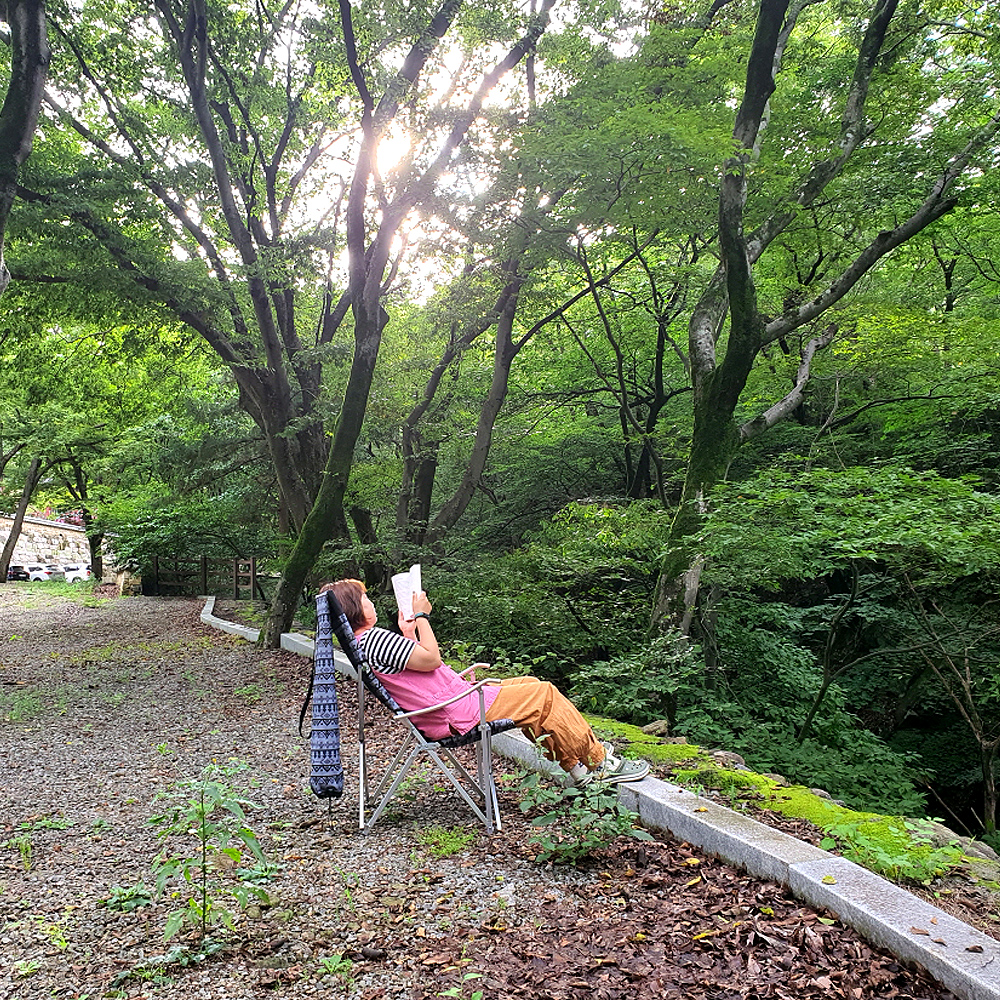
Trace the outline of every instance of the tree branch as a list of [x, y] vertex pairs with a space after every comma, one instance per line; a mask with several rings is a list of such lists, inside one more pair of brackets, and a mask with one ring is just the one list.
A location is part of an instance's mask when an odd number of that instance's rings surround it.
[[774, 404], [757, 417], [743, 424], [740, 428], [740, 441], [745, 442], [757, 437], [779, 422], [785, 419], [801, 405], [805, 388], [810, 378], [811, 364], [816, 353], [831, 343], [838, 329], [837, 324], [830, 324], [821, 334], [810, 339], [802, 348], [800, 364], [797, 371], [793, 387], [783, 399]]

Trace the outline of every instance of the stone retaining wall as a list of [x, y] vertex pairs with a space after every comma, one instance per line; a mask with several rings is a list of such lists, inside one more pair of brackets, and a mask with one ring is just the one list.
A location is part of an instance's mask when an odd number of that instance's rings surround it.
[[[10, 563], [25, 565], [33, 563], [65, 565], [79, 563], [90, 564], [90, 550], [85, 531], [81, 528], [48, 520], [25, 517]], [[0, 546], [4, 545], [9, 535], [14, 521], [11, 517], [0, 515]]]

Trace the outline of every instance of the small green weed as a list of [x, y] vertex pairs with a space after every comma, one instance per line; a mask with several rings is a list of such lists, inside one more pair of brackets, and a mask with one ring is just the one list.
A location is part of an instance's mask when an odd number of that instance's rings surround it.
[[73, 821], [65, 817], [59, 816], [42, 816], [25, 821], [21, 825], [21, 830], [33, 830], [48, 829], [61, 830], [73, 825]]
[[610, 843], [619, 836], [628, 835], [640, 840], [653, 840], [648, 832], [635, 826], [636, 815], [620, 803], [616, 787], [595, 781], [581, 787], [555, 787], [536, 773], [531, 773], [521, 782], [522, 800], [520, 806], [523, 813], [544, 809], [542, 814], [532, 820], [532, 825], [541, 829], [529, 841], [539, 847], [537, 862], [575, 863]]
[[169, 882], [180, 881], [181, 890], [170, 894], [173, 899], [190, 893], [181, 906], [169, 914], [164, 935], [168, 941], [187, 922], [196, 928], [203, 943], [210, 927], [221, 924], [233, 930], [234, 917], [222, 901], [229, 897], [244, 911], [252, 898], [268, 904], [268, 894], [255, 884], [223, 876], [237, 868], [242, 856], [238, 844], [253, 855], [260, 866], [265, 860], [258, 838], [247, 822], [246, 811], [257, 806], [233, 789], [227, 780], [246, 769], [246, 763], [232, 760], [228, 766], [209, 765], [198, 779], [179, 782], [156, 797], [168, 801], [166, 810], [150, 819], [163, 840], [195, 836], [197, 848], [193, 854], [170, 854], [165, 847], [152, 862], [157, 894], [162, 896]]
[[474, 830], [467, 830], [460, 826], [448, 828], [438, 825], [433, 825], [422, 829], [417, 832], [417, 838], [420, 844], [433, 856], [439, 858], [447, 857], [460, 852], [466, 848], [474, 841], [476, 835]]
[[319, 963], [319, 967], [324, 975], [334, 975], [346, 981], [350, 980], [352, 976], [353, 963], [351, 959], [344, 956], [340, 953], [322, 958]]
[[[461, 986], [455, 985], [438, 994], [439, 997], [456, 998], [465, 998], [466, 994]], [[463, 975], [463, 986], [474, 980], [482, 978], [482, 974], [470, 972]], [[483, 1000], [484, 994], [484, 990], [478, 989], [467, 995], [467, 1000]]]
[[116, 912], [131, 912], [143, 906], [151, 904], [153, 900], [153, 891], [141, 882], [136, 885], [128, 887], [114, 886], [110, 889], [108, 896], [98, 900], [98, 905]]
[[246, 882], [255, 883], [271, 882], [275, 880], [285, 866], [279, 863], [265, 860], [251, 867], [238, 867], [235, 872], [236, 876]]
[[124, 998], [128, 996], [128, 992], [120, 987], [122, 983], [132, 980], [150, 983], [154, 985], [169, 985], [174, 980], [164, 971], [171, 966], [182, 968], [201, 963], [223, 949], [224, 945], [220, 942], [203, 939], [198, 948], [193, 949], [185, 945], [175, 945], [163, 955], [153, 956], [138, 963], [131, 968], [119, 972], [112, 980], [108, 991], [102, 994], [105, 998]]
[[239, 688], [234, 689], [233, 694], [245, 700], [246, 703], [251, 706], [256, 704], [261, 701], [263, 696], [261, 686], [255, 683], [251, 683]]
[[43, 712], [43, 703], [40, 696], [36, 692], [25, 691], [13, 693], [8, 700], [6, 715], [8, 722], [22, 722], [39, 717]]
[[8, 848], [16, 849], [19, 853], [22, 864], [25, 870], [30, 870], [32, 865], [33, 849], [32, 839], [30, 833], [21, 833], [12, 837], [5, 842], [4, 846]]
[[356, 909], [356, 905], [352, 890], [358, 887], [360, 883], [360, 878], [357, 873], [351, 872], [347, 872], [337, 868], [337, 871], [343, 882], [343, 894], [348, 907], [352, 911]]
[[38, 926], [39, 930], [50, 942], [54, 946], [60, 951], [65, 950], [68, 946], [68, 940], [66, 936], [66, 924], [61, 922], [54, 921], [38, 920]]
[[30, 960], [20, 960], [15, 962], [14, 967], [16, 974], [20, 977], [25, 978], [31, 976], [40, 968], [41, 964], [39, 960], [32, 959]]

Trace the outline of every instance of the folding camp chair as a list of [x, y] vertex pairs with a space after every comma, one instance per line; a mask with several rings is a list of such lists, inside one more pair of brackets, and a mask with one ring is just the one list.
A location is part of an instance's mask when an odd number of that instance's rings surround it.
[[[440, 704], [409, 712], [403, 710], [372, 671], [334, 594], [328, 591], [317, 597], [317, 660], [321, 654], [320, 638], [332, 632], [350, 663], [357, 683], [358, 701], [359, 781], [359, 829], [366, 833], [370, 831], [417, 760], [426, 755], [492, 834], [501, 830], [497, 793], [492, 773], [491, 737], [516, 727], [512, 720], [487, 721], [483, 687], [500, 682], [491, 678], [476, 680], [471, 690]], [[366, 698], [369, 694], [391, 714], [393, 720], [403, 728], [405, 740], [372, 793], [368, 788], [369, 771], [366, 753], [364, 726]], [[479, 724], [467, 733], [436, 740], [428, 738], [419, 728], [420, 717], [464, 697], [479, 698]], [[458, 760], [453, 750], [474, 744], [476, 753], [475, 776]]]

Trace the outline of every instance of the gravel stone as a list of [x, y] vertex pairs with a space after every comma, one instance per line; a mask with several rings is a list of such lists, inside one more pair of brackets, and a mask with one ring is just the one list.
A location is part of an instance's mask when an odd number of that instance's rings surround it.
[[[829, 944], [830, 954], [872, 955], [856, 936], [787, 896], [685, 846], [663, 842], [640, 846], [628, 837], [589, 865], [566, 867], [536, 864], [527, 820], [519, 813], [515, 778], [500, 782], [504, 833], [488, 839], [460, 801], [428, 774], [415, 776], [369, 837], [357, 833], [352, 722], [357, 712], [351, 684], [340, 689], [347, 792], [331, 808], [308, 791], [308, 747], [296, 727], [311, 664], [293, 654], [269, 651], [201, 624], [197, 599], [116, 598], [103, 589], [74, 601], [32, 585], [10, 584], [0, 594], [0, 1000], [169, 998], [226, 1000], [340, 995], [428, 1000], [457, 985], [463, 997], [483, 988], [488, 998], [662, 995], [664, 982], [684, 980], [684, 997], [737, 996], [712, 987], [746, 947], [777, 949], [752, 960], [761, 983], [779, 984], [768, 996], [845, 996], [813, 964]], [[266, 887], [270, 900], [239, 914], [222, 950], [200, 962], [165, 961], [171, 946], [197, 944], [187, 930], [166, 944], [163, 935], [168, 913], [179, 904], [167, 896], [125, 913], [101, 904], [116, 892], [153, 882], [150, 864], [163, 844], [148, 819], [164, 805], [158, 796], [178, 781], [197, 778], [208, 764], [233, 760], [248, 765], [233, 781], [258, 805], [248, 816], [277, 872]], [[871, 992], [862, 978], [858, 1000], [881, 995], [945, 1000], [951, 994], [880, 954], [877, 975], [866, 978], [896, 992]], [[436, 858], [421, 837], [431, 824], [472, 833], [468, 848]], [[394, 752], [388, 721], [372, 713], [366, 738], [387, 755]], [[520, 964], [557, 977], [548, 992], [535, 991]], [[733, 926], [732, 952], [716, 932], [694, 936], [699, 923], [714, 926]], [[171, 847], [193, 854], [197, 838], [175, 837]], [[667, 931], [685, 947], [677, 954], [668, 950]], [[588, 934], [591, 941], [577, 959], [574, 949]], [[632, 926], [647, 913], [657, 922]]]

